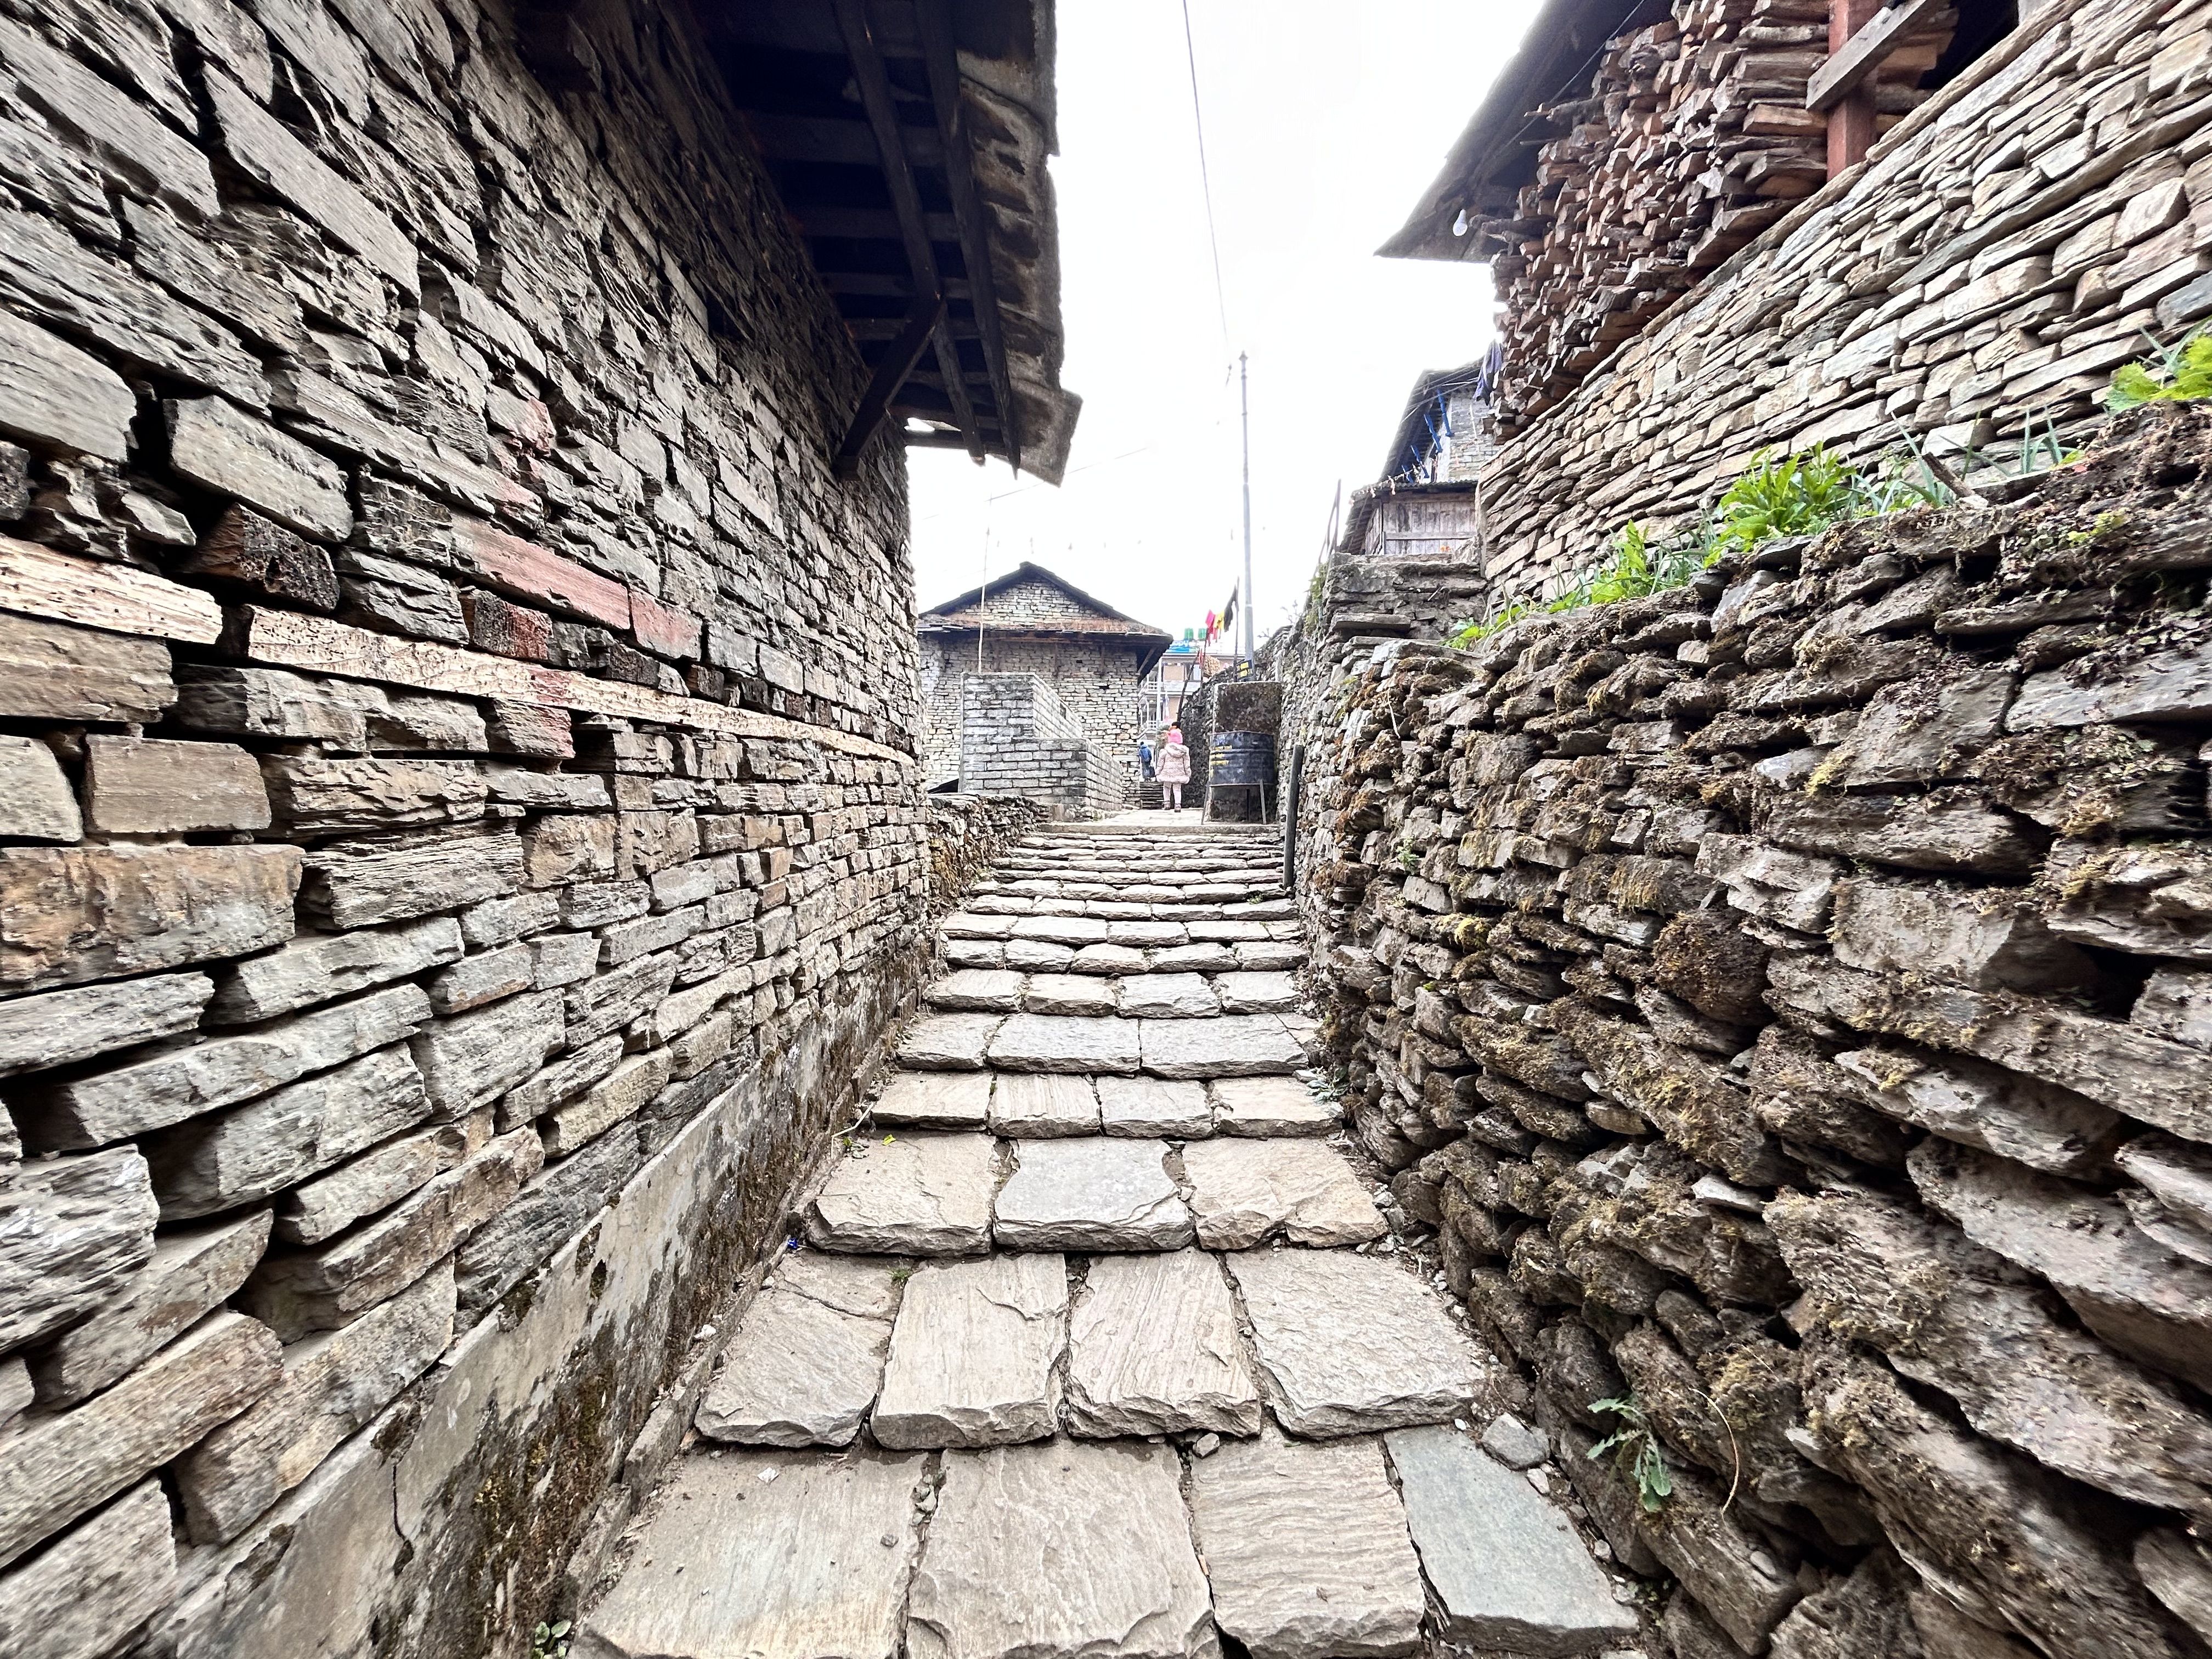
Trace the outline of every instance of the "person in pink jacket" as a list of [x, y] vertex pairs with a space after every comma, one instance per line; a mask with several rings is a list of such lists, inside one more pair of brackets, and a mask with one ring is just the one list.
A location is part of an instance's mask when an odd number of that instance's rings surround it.
[[1171, 727], [1163, 733], [1162, 744], [1154, 758], [1154, 775], [1162, 786], [1164, 809], [1178, 811], [1182, 807], [1182, 787], [1191, 781], [1191, 751], [1184, 744], [1179, 728]]

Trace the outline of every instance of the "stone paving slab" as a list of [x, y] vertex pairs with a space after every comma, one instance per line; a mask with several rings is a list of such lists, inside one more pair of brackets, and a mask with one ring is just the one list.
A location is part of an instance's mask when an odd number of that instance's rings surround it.
[[1070, 964], [1069, 970], [1073, 973], [1110, 976], [1145, 973], [1147, 969], [1148, 956], [1143, 949], [1109, 943], [1085, 946], [1077, 952]]
[[907, 1262], [896, 1258], [840, 1255], [808, 1251], [786, 1255], [742, 1320], [695, 1418], [700, 1433], [714, 1439], [760, 1446], [849, 1445], [878, 1392]]
[[1224, 1139], [1186, 1146], [1181, 1158], [1200, 1244], [1211, 1249], [1243, 1250], [1279, 1231], [1293, 1243], [1322, 1247], [1346, 1247], [1382, 1237], [1389, 1228], [1349, 1163], [1334, 1147], [1315, 1139]]
[[1007, 970], [958, 969], [931, 983], [923, 993], [923, 1000], [933, 1008], [944, 1010], [1012, 1012], [1019, 1006], [1024, 981], [1023, 975]]
[[929, 1255], [978, 1254], [988, 1247], [991, 1205], [997, 1176], [998, 1144], [987, 1135], [923, 1133], [858, 1143], [855, 1156], [842, 1156], [808, 1211], [806, 1235], [817, 1248], [848, 1253]]
[[1109, 1135], [1186, 1139], [1209, 1136], [1212, 1132], [1212, 1109], [1203, 1082], [1138, 1077], [1103, 1077], [1097, 1080], [1102, 1129]]
[[1068, 1299], [1065, 1262], [1057, 1254], [996, 1255], [975, 1261], [924, 1265], [907, 1282], [871, 1427], [878, 1442], [898, 1449], [985, 1446], [1046, 1438], [1054, 1433], [1060, 1393], [1055, 1370], [1064, 1346]]
[[1245, 1015], [1205, 1018], [1141, 1019], [1142, 1070], [1168, 1079], [1209, 1079], [1288, 1073], [1307, 1064], [1304, 1048], [1285, 1029], [1279, 1016]]
[[1235, 966], [1241, 970], [1266, 971], [1291, 970], [1304, 966], [1307, 959], [1307, 952], [1301, 944], [1271, 942], [1240, 944], [1234, 948]]
[[1324, 1136], [1335, 1133], [1344, 1123], [1340, 1104], [1327, 1099], [1295, 1077], [1220, 1079], [1209, 1085], [1215, 1107], [1217, 1131], [1222, 1134], [1255, 1137]]
[[1103, 919], [1081, 916], [1067, 917], [1031, 915], [1016, 920], [1011, 938], [1019, 940], [1041, 941], [1073, 946], [1108, 942], [1110, 924]]
[[915, 1494], [927, 1460], [849, 1452], [839, 1455], [771, 1453], [688, 1455], [678, 1462], [619, 1582], [583, 1622], [573, 1646], [573, 1659], [894, 1659], [899, 1650], [902, 1604], [917, 1550]]
[[988, 1123], [993, 1074], [983, 1072], [900, 1072], [892, 1074], [883, 1092], [869, 1109], [874, 1124], [886, 1128], [930, 1127], [954, 1129], [983, 1129]]
[[963, 1012], [926, 1016], [915, 1022], [899, 1043], [896, 1054], [900, 1064], [913, 1070], [975, 1070], [982, 1068], [987, 1045], [1006, 1017], [995, 1013]]
[[1447, 1420], [1466, 1411], [1474, 1398], [1476, 1362], [1471, 1348], [1425, 1283], [1386, 1259], [1335, 1251], [1270, 1248], [1224, 1257], [1243, 1297], [1268, 1401], [1284, 1426], [1300, 1436], [1328, 1437]]
[[1402, 1505], [1388, 1477], [1380, 1442], [1368, 1436], [1329, 1442], [1291, 1441], [1271, 1425], [1256, 1440], [1226, 1443], [1211, 1456], [1191, 1463], [1190, 1498], [1195, 1535], [1208, 1568], [1217, 1622], [1256, 1659], [1391, 1659], [1419, 1651], [1425, 1601], [1420, 1571]]
[[1181, 1018], [1208, 1017], [1219, 1013], [1221, 1006], [1212, 986], [1204, 976], [1193, 973], [1177, 974], [1149, 974], [1125, 978], [1120, 983], [1120, 1011], [1125, 1018]]
[[998, 1076], [991, 1103], [991, 1127], [1001, 1136], [1026, 1139], [1097, 1135], [1100, 1129], [1100, 1110], [1093, 1079], [1086, 1075], [1042, 1073], [1008, 1073]]
[[1000, 942], [981, 939], [948, 939], [943, 943], [942, 953], [948, 966], [957, 969], [998, 969], [1005, 963], [1006, 946]]
[[939, 1501], [908, 1600], [908, 1659], [1198, 1659], [1218, 1651], [1206, 1579], [1193, 1547], [1178, 1483], [1180, 1464], [1172, 1447], [1065, 1441], [947, 1456]]
[[1178, 946], [1188, 943], [1187, 927], [1178, 921], [1148, 921], [1118, 922], [1109, 930], [1108, 939], [1113, 945], [1143, 948]]
[[1072, 1017], [1112, 1017], [1118, 1010], [1114, 981], [1072, 972], [1065, 974], [1038, 974], [1029, 979], [1020, 1006], [1030, 1013]]
[[1183, 1249], [1164, 1253], [1100, 1256], [1091, 1263], [1085, 1285], [1071, 1314], [1068, 1425], [1074, 1434], [1098, 1437], [1209, 1431], [1248, 1436], [1260, 1430], [1262, 1414], [1259, 1392], [1244, 1352], [1233, 1300], [1217, 1259], [1202, 1250]]
[[1117, 1073], [1132, 1074], [1139, 1070], [1139, 1023], [1112, 1018], [1074, 1018], [1024, 1013], [1007, 1017], [988, 1044], [988, 1059], [993, 1067], [1004, 1072]]
[[1190, 931], [1193, 942], [1227, 942], [1231, 943], [1261, 942], [1268, 939], [1268, 924], [1256, 920], [1231, 919], [1192, 924]]
[[1492, 1459], [1472, 1437], [1446, 1427], [1401, 1429], [1384, 1437], [1403, 1495], [1407, 1517], [1428, 1583], [1435, 1590], [1447, 1639], [1538, 1656], [1580, 1655], [1635, 1643], [1638, 1626], [1632, 1610], [1613, 1601], [1609, 1581], [1589, 1554], [1565, 1515], [1529, 1486], [1525, 1477]]
[[939, 926], [940, 935], [946, 939], [1004, 940], [1012, 933], [1012, 921], [1008, 915], [988, 914], [974, 910], [964, 910], [947, 917]]
[[1074, 949], [1070, 945], [1031, 939], [1009, 939], [1003, 947], [1002, 961], [1005, 967], [1026, 972], [1059, 973], [1066, 971], [1074, 957]]
[[1020, 1164], [998, 1194], [994, 1235], [1000, 1247], [1011, 1249], [1098, 1251], [1175, 1249], [1190, 1243], [1194, 1236], [1194, 1218], [1164, 1166], [1168, 1147], [1164, 1141], [1095, 1137], [1024, 1142], [1019, 1150]]
[[1295, 1011], [1299, 1004], [1299, 992], [1293, 976], [1288, 972], [1237, 971], [1219, 975], [1213, 982], [1223, 1012], [1231, 1013], [1278, 1012]]
[[1189, 972], [1209, 973], [1231, 970], [1237, 966], [1234, 947], [1226, 944], [1194, 944], [1153, 951], [1151, 965], [1153, 972]]

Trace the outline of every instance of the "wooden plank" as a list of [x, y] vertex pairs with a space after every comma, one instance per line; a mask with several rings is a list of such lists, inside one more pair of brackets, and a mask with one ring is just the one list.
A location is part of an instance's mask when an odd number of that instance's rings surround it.
[[130, 567], [74, 558], [35, 544], [0, 536], [0, 607], [29, 616], [71, 623], [113, 633], [206, 644], [216, 641], [223, 628], [221, 607], [208, 593]]
[[913, 757], [858, 735], [718, 703], [351, 627], [318, 617], [247, 606], [244, 653], [252, 660], [295, 669], [526, 705], [574, 709], [736, 737], [811, 743], [838, 751], [903, 765], [913, 764]]
[[906, 327], [878, 363], [864, 397], [831, 463], [834, 475], [843, 480], [857, 477], [862, 450], [879, 426], [892, 399], [911, 375], [921, 357], [936, 337], [944, 310], [942, 299], [934, 299], [917, 306]]
[[1805, 107], [1814, 112], [1826, 112], [1856, 91], [1918, 25], [1949, 3], [1951, 0], [1895, 0], [1851, 36], [1813, 76], [1808, 85]]

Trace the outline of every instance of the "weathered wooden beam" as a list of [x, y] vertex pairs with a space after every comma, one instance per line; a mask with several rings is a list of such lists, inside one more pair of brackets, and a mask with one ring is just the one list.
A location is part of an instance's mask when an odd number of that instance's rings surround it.
[[72, 557], [39, 544], [0, 536], [0, 609], [119, 634], [210, 644], [221, 635], [223, 617], [219, 605], [205, 592], [130, 567]]
[[[890, 210], [827, 204], [810, 204], [803, 198], [787, 198], [787, 204], [809, 238], [842, 238], [866, 240], [901, 240], [904, 233], [896, 214]], [[959, 233], [957, 221], [949, 214], [926, 213], [924, 223], [932, 243], [958, 246]]]
[[1828, 61], [1810, 78], [1805, 106], [1812, 112], [1827, 112], [1857, 90], [1915, 28], [1931, 15], [1945, 8], [1953, 0], [1893, 0], [1849, 35], [1840, 49], [1832, 51]]
[[[744, 118], [766, 153], [774, 159], [817, 163], [875, 165], [880, 154], [868, 121], [752, 111]], [[940, 140], [935, 127], [901, 127], [902, 143], [915, 165], [936, 166], [941, 163]]]
[[[942, 324], [942, 285], [903, 131], [899, 123], [886, 67], [868, 21], [866, 0], [835, 0], [840, 27], [846, 40], [855, 83], [873, 136], [887, 189], [893, 204], [919, 304], [936, 301], [939, 319], [930, 337], [956, 417], [977, 461], [982, 459], [982, 446], [961, 372], [957, 345]], [[926, 135], [941, 147], [941, 137], [933, 131]], [[851, 456], [857, 465], [857, 447]]]
[[843, 438], [831, 461], [834, 475], [848, 481], [858, 476], [860, 454], [884, 417], [890, 403], [935, 338], [943, 313], [943, 300], [933, 295], [926, 304], [918, 305], [898, 338], [894, 341], [881, 361]]
[[960, 99], [960, 76], [948, 0], [914, 0], [913, 9], [922, 46], [925, 70], [941, 136], [946, 179], [994, 405], [999, 411], [1008, 463], [1019, 471], [1022, 439], [1014, 401], [990, 259], [988, 225], [975, 179]]

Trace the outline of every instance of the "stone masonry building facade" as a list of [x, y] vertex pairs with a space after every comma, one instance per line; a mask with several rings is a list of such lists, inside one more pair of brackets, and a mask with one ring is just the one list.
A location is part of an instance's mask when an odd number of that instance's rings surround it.
[[[840, 41], [835, 7], [538, 6], [519, 15], [469, 0], [97, 0], [0, 15], [0, 1650], [190, 1659], [512, 1653], [573, 1590], [567, 1564], [618, 1534], [708, 1349], [702, 1334], [749, 1274], [926, 969], [930, 895], [991, 854], [990, 824], [954, 816], [934, 859], [922, 766], [902, 454], [855, 410], [878, 413], [1055, 471], [1066, 446], [1051, 253], [1049, 6], [899, 7], [884, 40]], [[893, 52], [973, 153], [921, 141], [961, 222], [927, 271], [854, 283], [837, 258], [900, 237], [893, 216], [825, 208], [732, 101], [760, 56], [876, 86]], [[918, 283], [941, 353], [904, 382], [868, 304]], [[856, 106], [800, 137], [870, 177], [901, 171]]]

